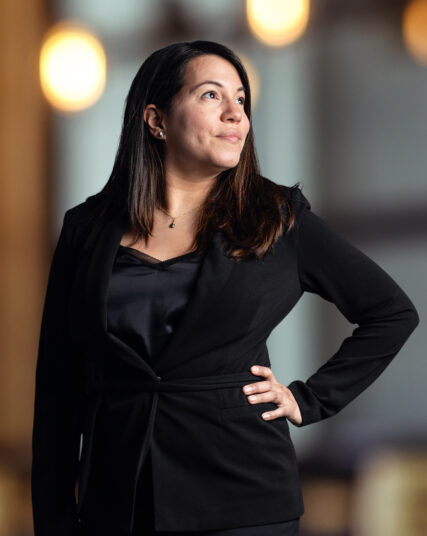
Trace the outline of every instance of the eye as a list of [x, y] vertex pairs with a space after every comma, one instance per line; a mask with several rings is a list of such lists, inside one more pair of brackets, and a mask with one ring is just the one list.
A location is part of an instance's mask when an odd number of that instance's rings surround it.
[[[215, 95], [217, 94], [216, 91], [212, 90], [205, 92], [202, 96], [209, 94], [215, 94]], [[246, 97], [237, 97], [242, 100], [241, 104], [244, 105], [246, 99], [244, 98]], [[207, 100], [211, 100], [213, 99], [209, 99]]]
[[[203, 96], [209, 94], [216, 94], [216, 92], [212, 90], [208, 91], [203, 94]], [[209, 100], [211, 100], [210, 98]]]

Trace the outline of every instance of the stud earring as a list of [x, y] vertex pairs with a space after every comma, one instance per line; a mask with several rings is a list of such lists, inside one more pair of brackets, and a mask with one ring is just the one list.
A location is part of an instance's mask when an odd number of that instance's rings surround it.
[[160, 130], [159, 135], [161, 137], [163, 137], [164, 133], [163, 130]]

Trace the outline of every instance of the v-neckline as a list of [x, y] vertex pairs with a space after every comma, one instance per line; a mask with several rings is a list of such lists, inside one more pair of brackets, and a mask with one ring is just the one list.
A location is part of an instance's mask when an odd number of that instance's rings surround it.
[[[139, 260], [147, 262], [151, 265], [156, 266], [166, 266], [174, 263], [181, 259], [195, 255], [196, 249], [191, 251], [168, 259], [162, 260], [156, 258], [142, 251], [135, 248], [130, 247], [119, 244], [119, 248], [128, 252], [139, 259]], [[153, 263], [150, 259], [153, 259]]]
[[[108, 331], [108, 322], [107, 297], [114, 270], [114, 262], [128, 219], [124, 213], [111, 218], [104, 216], [96, 219], [86, 238], [83, 249], [85, 266], [85, 270], [80, 270], [76, 275], [76, 286], [82, 290], [73, 294], [72, 315], [77, 327], [73, 331], [76, 343], [86, 346], [95, 352], [100, 352], [100, 346], [108, 352], [117, 352], [117, 356], [133, 365], [140, 367], [156, 380], [158, 374], [173, 375], [172, 368], [180, 365], [180, 360], [187, 359], [190, 354], [200, 350], [197, 346], [199, 340], [187, 336], [196, 326], [199, 330], [206, 329], [206, 323], [201, 311], [214, 309], [221, 292], [228, 292], [227, 284], [236, 265], [236, 261], [227, 254], [226, 248], [229, 241], [222, 230], [217, 230], [212, 233], [205, 252], [200, 259], [200, 270], [196, 278], [195, 287], [184, 310], [181, 318], [165, 346], [156, 357], [155, 370], [138, 355], [132, 348], [121, 342]], [[94, 334], [100, 337], [97, 342]], [[82, 310], [82, 299], [85, 306]], [[208, 329], [206, 335], [210, 334]]]

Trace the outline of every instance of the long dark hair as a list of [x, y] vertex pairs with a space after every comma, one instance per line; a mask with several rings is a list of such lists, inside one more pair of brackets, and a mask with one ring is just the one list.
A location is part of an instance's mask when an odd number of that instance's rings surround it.
[[212, 41], [197, 40], [190, 42], [179, 42], [170, 44], [152, 53], [142, 64], [132, 82], [127, 98], [120, 140], [112, 172], [108, 181], [100, 192], [93, 197], [101, 198], [103, 209], [114, 215], [120, 214], [127, 219], [129, 226], [135, 233], [135, 242], [143, 238], [147, 240], [152, 231], [155, 205], [165, 208], [165, 191], [163, 161], [164, 144], [151, 135], [143, 117], [145, 107], [152, 102], [167, 113], [173, 104], [173, 98], [185, 84], [185, 66], [191, 59], [204, 54], [214, 54], [225, 58], [236, 68], [245, 89], [244, 110], [251, 123], [238, 165], [219, 173], [200, 211], [193, 247], [200, 253], [205, 251], [211, 233], [221, 229], [228, 242], [226, 253], [237, 260], [252, 258], [262, 258], [271, 252], [272, 248], [285, 228], [287, 233], [294, 225], [294, 214], [291, 201], [292, 190], [299, 187], [299, 182], [291, 188], [277, 184], [261, 175], [255, 149], [251, 117], [251, 95], [248, 77], [245, 69], [237, 55], [228, 47]]

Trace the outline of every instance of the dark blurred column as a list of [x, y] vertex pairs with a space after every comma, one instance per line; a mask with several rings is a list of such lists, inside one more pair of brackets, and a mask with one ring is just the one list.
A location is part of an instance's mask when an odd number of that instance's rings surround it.
[[0, 29], [0, 169], [1, 184], [0, 207], [1, 256], [0, 271], [0, 486], [3, 513], [1, 519], [0, 534], [26, 534], [30, 521], [30, 500], [28, 479], [31, 457], [31, 439], [34, 393], [34, 376], [42, 307], [51, 253], [51, 239], [49, 231], [48, 142], [48, 107], [41, 93], [38, 68], [39, 52], [43, 35], [49, 25], [48, 6], [46, 0], [3, 0], [1, 6]]

